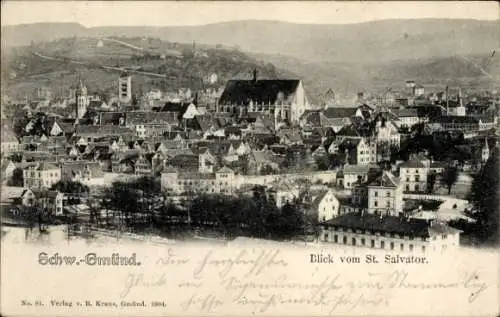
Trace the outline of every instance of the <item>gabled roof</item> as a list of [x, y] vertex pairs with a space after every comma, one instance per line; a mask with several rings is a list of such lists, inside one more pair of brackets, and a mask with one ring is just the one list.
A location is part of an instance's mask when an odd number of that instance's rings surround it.
[[307, 110], [302, 114], [301, 119], [302, 120], [304, 120], [306, 125], [317, 126], [321, 126], [321, 111], [319, 110]]
[[317, 211], [321, 202], [329, 192], [332, 192], [329, 190], [322, 190], [316, 195], [315, 195], [311, 204], [311, 209]]
[[229, 80], [219, 100], [219, 104], [223, 105], [228, 104], [243, 105], [247, 105], [251, 102], [259, 104], [275, 104], [279, 102], [278, 97], [279, 93], [283, 95], [283, 100], [286, 100], [294, 95], [301, 80], [269, 79], [265, 80]]
[[225, 166], [224, 166], [218, 170], [217, 173], [234, 173], [233, 170], [232, 170], [229, 168]]
[[381, 187], [394, 187], [394, 188], [399, 186], [399, 181], [397, 177], [396, 177], [391, 173], [387, 171], [383, 171], [381, 175], [380, 175], [375, 179], [371, 182], [370, 182], [368, 186]]

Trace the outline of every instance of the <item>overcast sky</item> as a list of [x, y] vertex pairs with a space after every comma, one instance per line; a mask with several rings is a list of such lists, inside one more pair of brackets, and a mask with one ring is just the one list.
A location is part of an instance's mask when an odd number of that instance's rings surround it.
[[118, 2], [110, 1], [93, 1], [89, 2], [79, 1], [31, 1], [2, 1], [1, 24], [6, 25], [41, 22], [77, 22], [87, 27], [117, 25], [143, 25], [156, 26], [179, 25], [198, 25], [225, 21], [254, 19], [261, 20], [276, 20], [303, 23], [338, 24], [354, 23], [385, 19], [430, 18], [464, 18], [486, 20], [495, 20], [499, 18], [498, 4], [494, 1], [478, 2], [391, 2], [348, 2], [315, 2], [311, 3], [289, 2], [169, 2], [155, 1], [151, 2], [139, 1]]

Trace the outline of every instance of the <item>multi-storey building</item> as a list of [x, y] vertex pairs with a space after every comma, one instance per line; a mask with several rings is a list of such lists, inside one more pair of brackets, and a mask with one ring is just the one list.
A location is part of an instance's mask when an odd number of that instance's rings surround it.
[[384, 170], [381, 175], [376, 178], [367, 185], [368, 205], [368, 213], [373, 214], [378, 214], [398, 216], [403, 210], [403, 188], [398, 178], [391, 173]]
[[387, 216], [362, 213], [347, 213], [331, 219], [322, 223], [320, 240], [326, 242], [331, 242], [346, 245], [372, 248], [384, 250], [417, 252], [438, 251], [457, 248], [459, 245], [459, 239], [460, 231], [453, 228], [444, 223], [433, 220], [416, 219], [407, 217], [391, 215]]
[[49, 188], [56, 183], [61, 180], [61, 168], [53, 164], [45, 162], [43, 162], [33, 166], [31, 166], [23, 170], [24, 187], [29, 189], [34, 188]]
[[162, 188], [168, 195], [175, 196], [180, 196], [188, 194], [204, 193], [211, 194], [220, 194], [231, 195], [236, 187], [235, 174], [232, 170], [226, 167], [223, 167], [214, 173], [179, 173], [175, 170], [171, 169], [165, 169], [161, 176], [161, 182]]
[[427, 188], [427, 181], [428, 173], [430, 172], [429, 165], [419, 160], [415, 159], [411, 159], [400, 166], [400, 180], [402, 184], [404, 191], [409, 192], [425, 192]]

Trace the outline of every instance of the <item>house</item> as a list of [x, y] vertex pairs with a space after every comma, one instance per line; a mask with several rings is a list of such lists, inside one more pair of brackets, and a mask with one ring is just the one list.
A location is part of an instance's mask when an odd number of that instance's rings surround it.
[[346, 156], [346, 163], [354, 165], [358, 165], [375, 164], [377, 161], [377, 147], [376, 143], [367, 139], [361, 138], [357, 138], [353, 139], [345, 139], [338, 145], [338, 149], [339, 153], [344, 153]]
[[19, 151], [20, 147], [19, 141], [15, 135], [12, 131], [6, 128], [2, 127], [1, 131], [1, 137], [0, 141], [1, 147], [1, 153], [5, 155], [14, 152]]
[[345, 107], [343, 108], [328, 108], [324, 110], [320, 113], [320, 121], [322, 127], [331, 127], [335, 133], [339, 132], [343, 128], [352, 124], [352, 118], [356, 117], [363, 118], [363, 113], [361, 109], [352, 107]]
[[312, 202], [310, 208], [310, 212], [317, 217], [318, 222], [323, 222], [331, 219], [338, 216], [339, 212], [340, 204], [339, 200], [336, 197], [331, 189], [327, 189], [320, 192], [312, 197]]
[[370, 173], [379, 169], [376, 166], [365, 164], [361, 165], [345, 165], [342, 170], [337, 173], [336, 180], [338, 186], [348, 189], [351, 189], [358, 185], [365, 183], [368, 180]]
[[75, 120], [73, 119], [65, 119], [53, 117], [51, 117], [47, 119], [47, 123], [46, 124], [48, 128], [48, 135], [53, 136], [59, 136], [63, 135], [66, 136], [70, 136], [74, 133], [75, 129]]
[[153, 173], [152, 164], [145, 155], [140, 155], [136, 161], [135, 162], [134, 170], [136, 175], [152, 175]]
[[282, 208], [285, 204], [289, 203], [293, 203], [293, 201], [299, 197], [299, 188], [290, 184], [278, 184], [271, 187], [268, 191], [270, 196], [272, 196], [278, 208]]
[[179, 154], [167, 160], [166, 165], [167, 165], [176, 169], [178, 169], [188, 171], [198, 171], [199, 165], [199, 156], [194, 154]]
[[429, 172], [429, 165], [417, 159], [410, 159], [399, 166], [400, 179], [405, 192], [426, 192], [427, 188], [427, 179]]
[[291, 145], [302, 144], [303, 142], [302, 138], [299, 131], [295, 129], [282, 129], [277, 132], [277, 135], [280, 139], [280, 144]]
[[35, 207], [44, 210], [50, 214], [57, 216], [61, 216], [63, 213], [63, 203], [65, 198], [63, 193], [55, 190], [37, 189], [25, 189], [22, 193], [20, 197], [21, 205], [25, 207]]
[[300, 123], [299, 124], [302, 129], [307, 128], [321, 127], [321, 110], [317, 109], [310, 109], [305, 111], [302, 115], [300, 119]]
[[49, 188], [56, 183], [61, 180], [61, 168], [51, 163], [42, 162], [33, 166], [27, 167], [23, 172], [24, 187], [29, 189], [36, 188]]
[[12, 177], [15, 169], [16, 169], [16, 165], [10, 160], [6, 159], [7, 160], [2, 160], [0, 167], [1, 169], [1, 178], [2, 184], [4, 184], [9, 181]]
[[161, 187], [168, 195], [175, 196], [196, 193], [217, 194], [232, 195], [236, 187], [235, 175], [233, 171], [227, 167], [223, 167], [214, 173], [178, 172], [174, 169], [166, 169], [161, 175]]
[[248, 174], [260, 174], [267, 170], [275, 171], [279, 171], [279, 164], [276, 157], [272, 151], [267, 149], [261, 150], [255, 150], [250, 153], [248, 157]]
[[61, 179], [68, 181], [76, 181], [85, 182], [95, 178], [100, 178], [104, 176], [101, 166], [98, 162], [80, 160], [78, 161], [66, 161], [61, 163]]
[[373, 129], [372, 135], [375, 137], [377, 144], [382, 144], [382, 143], [399, 148], [400, 146], [400, 136], [397, 125], [394, 121], [398, 119], [395, 115], [390, 112], [379, 112], [374, 119], [372, 123]]
[[391, 173], [384, 170], [379, 176], [372, 181], [368, 183], [367, 187], [368, 191], [368, 214], [374, 214], [398, 216], [403, 210], [403, 188], [401, 183], [398, 178]]
[[125, 112], [125, 126], [135, 130], [136, 135], [140, 138], [155, 137], [162, 136], [166, 133], [174, 130], [179, 126], [179, 122], [175, 112], [163, 112], [143, 111]]
[[252, 80], [229, 80], [226, 85], [217, 105], [217, 112], [224, 112], [229, 113], [236, 117], [242, 117], [251, 112], [267, 113], [274, 118], [275, 125], [282, 120], [290, 123], [298, 125], [302, 115], [310, 106], [301, 80], [297, 79], [290, 80], [280, 79], [257, 79], [257, 70], [254, 70]]
[[398, 251], [422, 252], [431, 251], [443, 251], [447, 249], [455, 249], [459, 247], [459, 239], [460, 231], [451, 227], [444, 223], [433, 220], [429, 221], [424, 219], [409, 218], [401, 216], [382, 216], [360, 212], [361, 213], [349, 213], [333, 218], [322, 223], [321, 227], [320, 240], [326, 242], [331, 242], [345, 245], [367, 247], [385, 250]]
[[199, 164], [198, 171], [201, 173], [213, 173], [216, 167], [218, 162], [217, 157], [212, 154], [208, 148], [204, 152], [199, 155]]
[[88, 142], [94, 142], [94, 140], [104, 137], [113, 137], [111, 136], [120, 137], [133, 136], [136, 134], [134, 129], [128, 127], [122, 126], [112, 126], [104, 125], [100, 126], [96, 125], [77, 125], [75, 131], [75, 136], [81, 137]]
[[397, 118], [395, 121], [397, 127], [409, 129], [420, 122], [417, 110], [413, 108], [404, 108], [402, 109], [395, 109], [391, 110], [392, 112]]

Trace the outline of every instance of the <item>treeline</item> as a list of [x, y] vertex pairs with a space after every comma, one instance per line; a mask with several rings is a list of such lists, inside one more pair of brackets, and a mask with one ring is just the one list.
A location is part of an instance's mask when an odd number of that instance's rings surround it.
[[498, 244], [499, 240], [500, 202], [500, 197], [499, 193], [500, 189], [499, 179], [500, 175], [499, 164], [500, 163], [498, 151], [495, 149], [486, 163], [474, 178], [469, 197], [469, 200], [475, 205], [475, 211], [469, 215], [478, 221], [471, 231], [472, 235], [476, 238], [478, 243], [491, 244]]
[[[160, 182], [156, 179], [149, 177], [142, 177], [131, 182], [116, 181], [103, 192], [99, 204], [93, 209], [104, 210], [120, 218], [106, 221], [107, 224], [119, 222], [129, 231], [140, 232], [146, 230], [153, 230], [156, 234], [168, 233], [175, 229], [208, 232], [227, 237], [246, 236], [258, 238], [283, 239], [289, 239], [303, 234], [312, 227], [313, 221], [304, 211], [302, 204], [296, 201], [285, 204], [282, 208], [278, 208], [273, 197], [264, 187], [258, 186], [254, 188], [251, 195], [241, 197], [221, 195], [212, 195], [192, 193], [183, 201], [179, 204], [174, 204], [162, 193]], [[104, 224], [99, 218], [102, 213], [93, 212], [95, 223]]]

